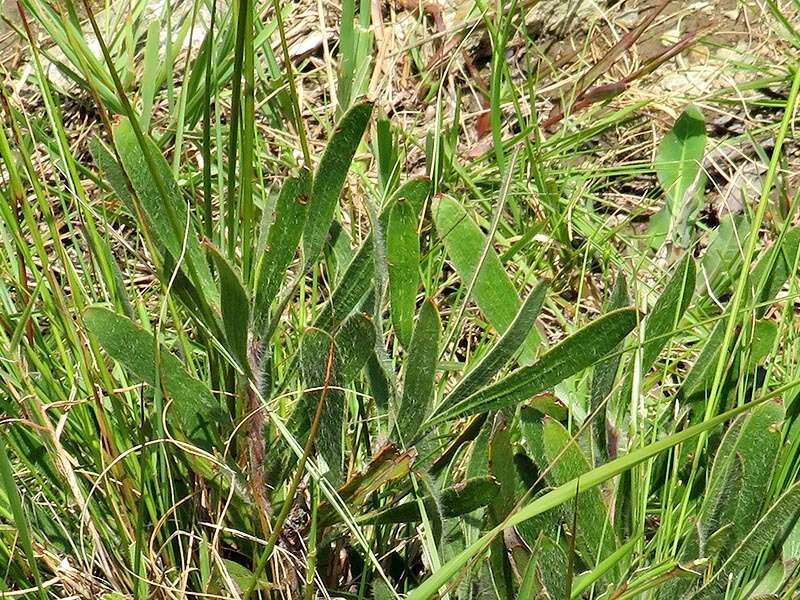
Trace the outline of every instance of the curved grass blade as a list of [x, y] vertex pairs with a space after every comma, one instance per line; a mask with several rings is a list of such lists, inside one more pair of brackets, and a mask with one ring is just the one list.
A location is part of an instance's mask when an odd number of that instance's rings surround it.
[[544, 354], [533, 365], [519, 369], [493, 385], [476, 392], [430, 420], [426, 426], [432, 426], [461, 416], [495, 410], [527, 401], [573, 375], [594, 364], [613, 350], [635, 326], [638, 318], [637, 310], [630, 308], [624, 308], [612, 312], [594, 321], [570, 336]]
[[333, 220], [336, 207], [353, 158], [371, 117], [373, 102], [362, 102], [349, 109], [338, 123], [328, 143], [315, 174], [303, 237], [306, 266], [312, 264], [322, 250], [326, 236]]
[[434, 384], [439, 349], [440, 321], [437, 307], [431, 299], [423, 304], [411, 339], [402, 398], [397, 413], [397, 424], [399, 437], [408, 445], [419, 435], [421, 425], [427, 417], [432, 407]]
[[[433, 219], [440, 238], [461, 279], [466, 282], [472, 281], [487, 242], [483, 233], [459, 203], [453, 198], [441, 197], [433, 207]], [[472, 293], [474, 299], [490, 324], [501, 334], [505, 333], [517, 314], [521, 303], [517, 292], [495, 251], [490, 246], [476, 278]], [[532, 329], [525, 341], [522, 356], [522, 362], [530, 362], [540, 341], [537, 330]]]
[[189, 440], [207, 449], [212, 449], [220, 439], [219, 433], [228, 429], [229, 419], [215, 399], [207, 385], [189, 374], [179, 360], [164, 347], [160, 347], [160, 382], [156, 378], [156, 368], [155, 341], [152, 335], [127, 318], [101, 307], [91, 307], [84, 313], [84, 324], [110, 356], [119, 362], [138, 378], [153, 387], [160, 385], [173, 404], [173, 411], [167, 417], [175, 420], [180, 429]]
[[515, 354], [529, 335], [541, 310], [548, 288], [546, 282], [540, 282], [530, 293], [521, 307], [514, 320], [498, 342], [493, 346], [482, 360], [473, 369], [468, 372], [440, 404], [439, 408], [443, 409], [453, 406], [468, 396], [476, 392], [490, 381], [497, 373]]
[[411, 340], [419, 277], [420, 249], [417, 228], [417, 217], [410, 202], [400, 198], [391, 209], [387, 230], [387, 252], [391, 319], [399, 342], [407, 349]]

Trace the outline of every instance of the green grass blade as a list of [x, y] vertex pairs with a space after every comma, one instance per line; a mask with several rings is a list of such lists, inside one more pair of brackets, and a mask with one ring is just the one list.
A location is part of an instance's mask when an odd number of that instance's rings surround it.
[[596, 320], [565, 339], [543, 355], [532, 365], [517, 370], [495, 384], [473, 394], [429, 421], [429, 426], [461, 416], [493, 410], [527, 401], [600, 360], [614, 349], [636, 325], [638, 315], [635, 309], [627, 308], [614, 311]]
[[0, 437], [0, 481], [12, 514], [19, 542], [23, 549], [30, 569], [33, 575], [39, 598], [45, 600], [48, 596], [42, 586], [42, 579], [32, 545], [30, 524], [24, 510], [21, 497], [15, 481], [12, 466], [6, 448], [6, 444], [3, 433]]

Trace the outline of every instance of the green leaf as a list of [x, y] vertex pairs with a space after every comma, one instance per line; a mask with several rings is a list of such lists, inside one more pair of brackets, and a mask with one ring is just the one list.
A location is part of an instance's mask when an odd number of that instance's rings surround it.
[[[210, 298], [215, 298], [216, 287], [187, 210], [187, 206], [169, 165], [153, 141], [147, 136], [144, 149], [140, 146], [129, 121], [125, 118], [114, 128], [113, 137], [124, 169], [140, 201], [148, 227], [155, 237], [176, 262], [183, 254], [185, 244], [184, 271], [198, 290]], [[167, 197], [163, 198], [148, 166], [145, 150], [155, 164], [157, 176], [163, 185]], [[138, 218], [138, 211], [131, 205], [131, 213]]]
[[372, 102], [362, 102], [349, 109], [338, 123], [328, 143], [315, 173], [305, 228], [303, 235], [306, 265], [312, 264], [321, 252], [329, 229], [334, 218], [335, 210], [354, 156], [369, 122], [373, 107]]
[[763, 317], [769, 307], [769, 303], [775, 298], [795, 268], [797, 256], [800, 251], [800, 227], [795, 227], [787, 232], [780, 243], [777, 243], [765, 253], [751, 273], [748, 282], [751, 295], [754, 303], [760, 305], [754, 310], [757, 318]]
[[766, 401], [771, 396], [767, 396], [738, 407], [684, 430], [660, 439], [646, 446], [633, 450], [628, 454], [593, 469], [577, 480], [570, 481], [539, 497], [519, 510], [503, 523], [487, 532], [463, 551], [443, 565], [426, 580], [406, 596], [406, 600], [429, 600], [467, 565], [487, 548], [490, 542], [506, 528], [515, 526], [574, 499], [579, 482], [580, 489], [584, 492], [624, 472], [672, 447], [685, 442], [710, 430], [746, 411]]
[[705, 585], [692, 596], [691, 600], [713, 600], [725, 597], [725, 591], [738, 576], [757, 558], [759, 554], [770, 546], [775, 538], [794, 522], [800, 510], [800, 481], [788, 488], [764, 515], [748, 532], [725, 563], [719, 568], [709, 582]]
[[[437, 504], [437, 499], [430, 495], [425, 496], [422, 501], [426, 511], [432, 513], [440, 509], [442, 518], [450, 518], [462, 515], [487, 505], [497, 496], [500, 486], [494, 478], [485, 476], [469, 479], [442, 490]], [[417, 499], [387, 507], [359, 518], [358, 522], [362, 524], [387, 524], [419, 522], [421, 518]]]
[[317, 437], [315, 441], [318, 453], [325, 459], [329, 469], [328, 478], [336, 485], [341, 484], [343, 467], [343, 431], [345, 416], [344, 394], [340, 388], [341, 365], [339, 351], [331, 335], [319, 329], [311, 328], [305, 332], [301, 347], [301, 370], [306, 391], [297, 410], [301, 411], [301, 417], [304, 423], [310, 423], [320, 402], [324, 402]]
[[738, 541], [751, 529], [761, 511], [764, 499], [768, 492], [773, 469], [781, 444], [781, 425], [785, 416], [783, 404], [779, 402], [768, 402], [751, 411], [753, 412], [743, 419], [742, 427], [730, 433], [736, 437], [728, 443], [723, 443], [719, 452], [724, 454], [719, 468], [712, 471], [710, 491], [720, 488], [721, 476], [720, 469], [737, 455], [742, 461], [742, 473], [739, 483], [741, 490], [735, 506], [734, 527], [734, 539]]
[[681, 391], [682, 395], [688, 399], [705, 391], [711, 386], [718, 358], [718, 354], [723, 343], [726, 324], [725, 320], [720, 319], [706, 338], [701, 352], [685, 379]]
[[339, 284], [334, 290], [329, 301], [320, 312], [314, 322], [314, 327], [326, 330], [335, 330], [355, 309], [371, 287], [374, 273], [374, 264], [371, 239], [367, 239], [353, 258], [347, 268]]
[[[593, 488], [585, 491], [580, 490], [577, 506], [577, 523], [576, 548], [584, 563], [591, 567], [612, 555], [618, 546], [607, 508], [598, 489]], [[591, 464], [570, 434], [560, 423], [546, 416], [541, 422], [542, 432], [542, 440], [545, 462], [540, 462], [539, 467], [542, 472], [549, 468], [547, 478], [554, 488], [579, 478], [590, 471]]]
[[698, 210], [704, 191], [706, 177], [702, 165], [706, 142], [705, 120], [702, 114], [695, 106], [688, 106], [660, 144], [654, 166], [661, 186], [667, 195], [667, 200], [659, 218], [654, 221], [662, 226], [651, 232], [654, 236], [653, 245], [659, 247], [666, 237], [684, 247], [688, 247], [691, 226]]
[[250, 301], [247, 293], [243, 286], [239, 276], [227, 260], [209, 241], [205, 243], [215, 263], [220, 280], [220, 303], [225, 334], [230, 352], [237, 361], [245, 373], [249, 373], [248, 340]]
[[111, 149], [98, 137], [93, 137], [89, 142], [89, 149], [96, 164], [107, 182], [119, 200], [125, 204], [130, 206], [131, 200], [131, 194], [124, 171], [115, 158]]
[[[326, 330], [331, 330], [349, 316], [371, 288], [375, 273], [374, 244], [371, 233], [365, 240], [347, 267], [329, 302], [325, 305], [315, 321], [313, 326]], [[407, 181], [397, 192], [397, 197], [407, 199], [412, 205], [421, 204], [429, 192], [430, 186], [430, 180], [424, 176]], [[382, 210], [378, 220], [382, 226], [388, 218], [391, 204]]]
[[643, 373], [648, 372], [655, 362], [658, 356], [674, 333], [683, 315], [688, 307], [695, 289], [696, 271], [695, 263], [690, 255], [686, 254], [676, 268], [675, 273], [667, 284], [650, 312], [645, 319], [644, 341], [642, 350], [641, 369]]
[[567, 594], [567, 577], [569, 562], [567, 555], [561, 546], [548, 536], [542, 533], [537, 542], [538, 554], [532, 557], [531, 562], [537, 563], [539, 579], [542, 585], [548, 593], [550, 598], [565, 598]]
[[[622, 354], [615, 354], [595, 365], [592, 378], [590, 407], [592, 412], [596, 412], [592, 425], [593, 436], [599, 454], [596, 460], [598, 464], [608, 459], [607, 418], [607, 413], [605, 401], [613, 389]], [[627, 284], [623, 274], [619, 273], [607, 303], [606, 310], [611, 311], [625, 307], [629, 304]], [[614, 350], [621, 350], [623, 344], [619, 344]]]
[[420, 253], [417, 218], [411, 203], [401, 199], [396, 202], [391, 210], [387, 230], [387, 252], [391, 317], [398, 340], [407, 349], [411, 339], [419, 278]]
[[[230, 423], [229, 419], [213, 396], [206, 384], [190, 375], [178, 359], [161, 345], [159, 352], [160, 368], [160, 384], [167, 398], [172, 401], [172, 408], [168, 415], [188, 439], [208, 450], [213, 448], [218, 443], [220, 430], [225, 431]], [[152, 335], [128, 319], [101, 307], [91, 307], [84, 313], [84, 324], [111, 357], [119, 362], [138, 378], [153, 387], [159, 385], [156, 375], [155, 341]]]
[[[425, 176], [419, 176], [407, 180], [396, 192], [395, 197], [397, 200], [404, 199], [412, 206], [415, 214], [419, 215], [423, 208], [425, 202], [431, 191], [431, 181], [429, 177]], [[383, 209], [382, 216], [386, 213], [386, 209]]]
[[[462, 281], [467, 282], [471, 281], [479, 264], [486, 242], [484, 234], [458, 202], [450, 197], [442, 197], [433, 205], [433, 217], [438, 234]], [[476, 303], [491, 325], [501, 334], [505, 333], [519, 311], [521, 303], [517, 292], [495, 251], [490, 247], [475, 282], [472, 294]], [[533, 358], [540, 340], [539, 333], [532, 328], [523, 345], [522, 362], [529, 363]]]
[[698, 294], [705, 291], [715, 298], [719, 297], [729, 290], [732, 280], [732, 275], [739, 272], [747, 240], [750, 234], [750, 223], [746, 216], [730, 214], [721, 219], [719, 227], [713, 233], [707, 249], [700, 263], [696, 286]]
[[370, 316], [365, 313], [354, 313], [343, 324], [335, 336], [336, 346], [340, 352], [339, 361], [341, 372], [341, 379], [345, 384], [354, 380], [358, 373], [373, 353], [376, 335], [375, 326]]
[[460, 416], [495, 410], [525, 402], [592, 365], [612, 351], [636, 325], [638, 315], [635, 309], [627, 308], [614, 311], [594, 321], [570, 336], [541, 356], [535, 364], [517, 370], [495, 384], [475, 393], [437, 415], [426, 425], [431, 426]]
[[433, 301], [429, 300], [423, 304], [411, 339], [405, 377], [402, 399], [397, 412], [397, 423], [400, 439], [409, 444], [420, 434], [420, 426], [428, 416], [432, 405], [434, 382], [438, 358], [440, 329], [440, 323], [438, 311]]
[[311, 185], [310, 173], [304, 170], [298, 177], [287, 180], [282, 187], [275, 206], [274, 220], [269, 229], [266, 250], [259, 263], [254, 306], [254, 320], [259, 330], [267, 321], [270, 304], [277, 295], [288, 268], [296, 254], [305, 223]]
[[541, 310], [548, 287], [545, 282], [541, 282], [530, 293], [521, 307], [514, 320], [498, 342], [492, 347], [478, 364], [465, 375], [441, 403], [440, 409], [449, 408], [475, 392], [488, 383], [513, 356], [533, 329], [537, 318]]

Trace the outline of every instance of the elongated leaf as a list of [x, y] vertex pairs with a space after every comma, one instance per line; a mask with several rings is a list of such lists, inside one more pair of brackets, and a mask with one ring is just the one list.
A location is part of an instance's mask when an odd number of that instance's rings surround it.
[[570, 481], [539, 497], [519, 510], [503, 523], [487, 532], [463, 551], [443, 565], [419, 586], [406, 596], [406, 600], [429, 600], [471, 561], [485, 550], [490, 542], [506, 528], [515, 526], [569, 501], [575, 497], [578, 486], [584, 492], [628, 470], [668, 449], [692, 439], [749, 410], [768, 400], [769, 395], [743, 405], [681, 431], [658, 440], [644, 447], [634, 450], [628, 454], [593, 469], [578, 479]]
[[[396, 199], [404, 199], [410, 204], [413, 209], [415, 214], [420, 215], [424, 204], [431, 192], [431, 181], [429, 177], [425, 176], [418, 176], [408, 180], [397, 190]], [[386, 208], [382, 212], [382, 216], [387, 213]]]
[[652, 233], [657, 239], [654, 245], [659, 245], [666, 235], [683, 247], [688, 247], [691, 222], [696, 214], [705, 186], [705, 173], [702, 166], [706, 142], [705, 122], [702, 114], [695, 106], [688, 106], [660, 144], [655, 163], [655, 170], [662, 188], [666, 193], [667, 201], [663, 210], [650, 224], [656, 226]]
[[[591, 389], [591, 410], [597, 413], [591, 425], [594, 438], [598, 453], [595, 463], [598, 464], [608, 459], [609, 451], [609, 441], [607, 437], [607, 415], [605, 400], [612, 391], [621, 359], [621, 354], [611, 356], [595, 365], [593, 375]], [[607, 310], [614, 310], [622, 308], [629, 304], [626, 279], [619, 273], [607, 305]], [[614, 350], [621, 350], [621, 344]]]
[[[429, 495], [422, 499], [426, 512], [435, 512], [439, 507], [442, 518], [450, 518], [462, 515], [489, 504], [497, 495], [500, 487], [496, 480], [490, 477], [477, 477], [457, 484], [442, 490], [438, 503], [435, 498]], [[412, 500], [397, 505], [388, 507], [366, 515], [358, 519], [359, 523], [367, 524], [418, 523], [421, 519], [418, 500]]]
[[726, 324], [724, 319], [720, 319], [706, 339], [701, 352], [685, 379], [681, 391], [686, 399], [702, 393], [711, 386], [718, 358], [719, 352], [723, 342]]
[[710, 581], [692, 596], [690, 600], [712, 600], [724, 597], [726, 589], [731, 583], [731, 578], [735, 578], [754, 561], [761, 552], [769, 547], [777, 536], [796, 520], [800, 508], [800, 481], [792, 485], [775, 503], [753, 527], [738, 545], [730, 557], [714, 575]]
[[[793, 273], [800, 248], [800, 227], [795, 227], [787, 232], [781, 244], [773, 246], [765, 253], [751, 273], [748, 281], [754, 302], [760, 304], [755, 311], [757, 318], [763, 317], [769, 307], [768, 303], [774, 299], [787, 280]], [[756, 293], [758, 289], [761, 293]]]
[[[442, 197], [433, 206], [433, 217], [438, 234], [462, 281], [467, 282], [471, 281], [479, 264], [486, 241], [484, 234], [458, 202], [450, 197]], [[473, 290], [473, 298], [491, 325], [501, 334], [505, 333], [519, 311], [520, 303], [518, 294], [495, 251], [490, 248], [479, 272]], [[533, 358], [540, 339], [537, 331], [532, 328], [523, 346], [522, 362], [530, 362]]]
[[370, 316], [364, 313], [355, 313], [346, 320], [335, 336], [336, 345], [340, 353], [339, 362], [341, 370], [341, 380], [345, 383], [352, 382], [373, 352], [375, 341], [375, 327]]
[[483, 412], [517, 404], [528, 400], [592, 365], [612, 351], [635, 326], [637, 319], [636, 309], [626, 308], [614, 311], [596, 320], [570, 336], [541, 356], [535, 364], [517, 370], [495, 384], [475, 393], [431, 419], [428, 425], [432, 425], [464, 415]]
[[[599, 560], [604, 560], [615, 552], [617, 545], [616, 538], [607, 508], [598, 489], [594, 488], [579, 493], [577, 507], [577, 530], [576, 534], [577, 550], [584, 562], [591, 567]], [[542, 431], [542, 442], [545, 460], [538, 465], [541, 471], [549, 468], [547, 477], [554, 488], [579, 477], [590, 471], [590, 463], [564, 426], [550, 418], [546, 417], [541, 421]]]
[[337, 125], [329, 141], [315, 174], [313, 184], [305, 228], [303, 235], [306, 265], [312, 264], [322, 250], [326, 236], [333, 220], [336, 207], [355, 153], [369, 122], [373, 107], [372, 102], [365, 102], [355, 105], [347, 111]]
[[417, 232], [417, 217], [411, 204], [404, 200], [398, 200], [391, 209], [387, 231], [387, 251], [391, 316], [397, 337], [401, 344], [408, 349], [412, 333], [417, 291], [419, 284], [419, 269], [420, 255], [419, 238]]
[[722, 455], [718, 468], [715, 461], [708, 494], [713, 495], [721, 486], [724, 468], [736, 455], [742, 462], [742, 474], [739, 483], [740, 491], [738, 499], [734, 504], [735, 510], [733, 535], [735, 540], [740, 540], [749, 532], [761, 512], [765, 496], [768, 492], [773, 468], [781, 443], [780, 425], [783, 421], [785, 413], [782, 403], [770, 402], [760, 406], [744, 419], [742, 426], [734, 432], [735, 440], [722, 445], [720, 449]]
[[667, 345], [672, 333], [677, 327], [690, 302], [695, 289], [696, 271], [695, 263], [691, 256], [687, 253], [676, 268], [673, 276], [667, 284], [650, 312], [645, 319], [645, 337], [642, 352], [641, 366], [644, 374], [652, 367], [661, 351]]
[[[124, 169], [140, 201], [148, 227], [174, 260], [184, 255], [183, 249], [185, 245], [185, 272], [198, 290], [212, 299], [216, 298], [214, 281], [192, 224], [189, 220], [186, 203], [183, 199], [180, 190], [169, 165], [155, 144], [147, 137], [144, 151], [140, 146], [129, 121], [123, 119], [114, 130], [114, 141], [123, 164]], [[145, 155], [145, 150], [151, 158], [157, 169], [156, 175], [163, 185], [167, 198], [162, 198], [157, 184], [150, 172]], [[130, 210], [137, 217], [137, 211], [131, 205]]]
[[750, 223], [746, 216], [730, 214], [722, 219], [719, 226], [713, 233], [707, 249], [699, 265], [697, 281], [697, 294], [707, 291], [716, 299], [729, 290], [733, 274], [738, 274], [744, 253], [747, 239], [750, 234]]
[[131, 195], [126, 178], [125, 173], [117, 161], [112, 152], [100, 138], [94, 137], [89, 141], [89, 148], [93, 158], [100, 171], [112, 190], [122, 202], [129, 206], [131, 201]]
[[245, 372], [249, 372], [248, 341], [250, 301], [238, 275], [230, 264], [221, 253], [209, 243], [206, 244], [215, 263], [220, 280], [220, 303], [225, 333], [229, 349], [234, 357]]
[[348, 266], [339, 284], [334, 290], [331, 298], [321, 311], [314, 323], [315, 327], [326, 330], [334, 330], [349, 317], [370, 289], [374, 273], [374, 265], [373, 254], [370, 240], [366, 240]]
[[537, 562], [539, 580], [548, 593], [550, 598], [566, 598], [567, 590], [567, 577], [569, 560], [563, 548], [551, 538], [541, 533], [537, 545], [539, 552], [537, 556], [532, 557], [532, 562]]
[[541, 282], [530, 293], [521, 307], [515, 319], [501, 338], [478, 364], [462, 379], [443, 401], [439, 408], [443, 409], [454, 405], [487, 384], [514, 355], [528, 336], [535, 323], [544, 301], [548, 287], [545, 282]]
[[402, 398], [397, 415], [398, 433], [404, 442], [409, 443], [419, 435], [420, 426], [427, 417], [432, 406], [434, 381], [438, 357], [438, 345], [440, 333], [440, 322], [437, 308], [431, 299], [423, 304], [412, 336]]
[[[205, 383], [191, 376], [177, 358], [165, 348], [161, 347], [159, 352], [161, 380], [160, 384], [168, 399], [172, 400], [172, 409], [168, 415], [189, 440], [207, 449], [213, 448], [219, 439], [219, 430], [226, 431], [230, 422]], [[152, 335], [128, 319], [101, 307], [90, 307], [84, 315], [84, 323], [110, 356], [119, 362], [138, 378], [153, 387], [159, 385], [156, 375], [155, 341]]]
[[345, 416], [344, 396], [339, 378], [341, 371], [340, 354], [333, 338], [327, 332], [312, 328], [305, 332], [301, 347], [301, 369], [306, 390], [299, 406], [301, 420], [304, 425], [310, 425], [320, 402], [324, 403], [315, 444], [318, 452], [325, 460], [329, 469], [328, 478], [336, 485], [341, 484], [343, 464], [343, 431]]
[[[326, 330], [332, 329], [348, 317], [368, 292], [372, 284], [375, 272], [374, 247], [371, 233], [365, 240], [347, 267], [329, 302], [325, 306], [315, 321], [314, 326]], [[397, 198], [404, 198], [414, 206], [422, 204], [430, 189], [430, 180], [424, 176], [407, 181], [397, 192]], [[391, 204], [383, 208], [378, 221], [383, 226], [388, 219]]]
[[303, 171], [300, 175], [285, 182], [276, 202], [273, 222], [268, 232], [266, 250], [259, 263], [254, 308], [254, 320], [259, 329], [268, 319], [269, 306], [277, 294], [288, 269], [297, 251], [305, 223], [311, 185], [311, 177], [309, 171]]

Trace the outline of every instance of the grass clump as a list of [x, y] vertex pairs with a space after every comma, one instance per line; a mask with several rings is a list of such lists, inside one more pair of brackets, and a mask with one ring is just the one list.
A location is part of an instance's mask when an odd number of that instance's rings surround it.
[[[201, 598], [598, 598], [794, 598], [800, 582], [797, 287], [800, 262], [796, 126], [800, 79], [792, 3], [740, 3], [698, 25], [679, 3], [619, 2], [594, 15], [582, 5], [559, 16], [550, 3], [469, 4], [456, 10], [438, 4], [345, 2], [335, 10], [318, 3], [137, 2], [123, 7], [24, 0], [6, 26], [23, 41], [20, 62], [7, 61], [0, 132], [2, 244], [0, 248], [0, 597]], [[748, 63], [729, 58], [736, 44], [717, 30], [743, 23], [772, 44]], [[677, 76], [692, 84], [674, 91]]]

